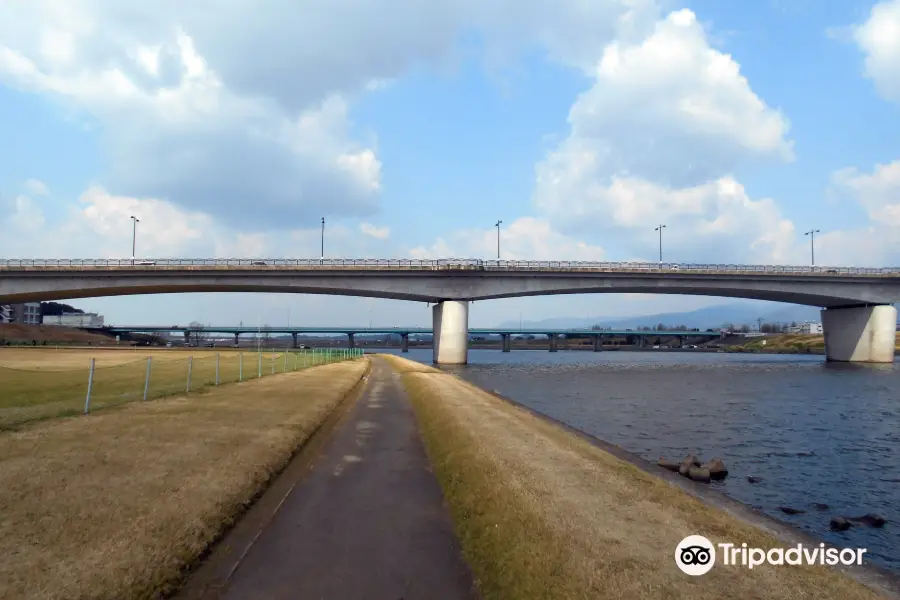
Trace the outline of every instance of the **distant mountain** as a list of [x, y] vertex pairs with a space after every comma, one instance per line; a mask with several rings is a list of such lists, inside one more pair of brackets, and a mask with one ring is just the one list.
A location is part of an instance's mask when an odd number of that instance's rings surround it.
[[[660, 323], [670, 326], [684, 326], [701, 329], [717, 328], [725, 324], [744, 325], [754, 325], [760, 317], [766, 322], [779, 322], [784, 323], [820, 320], [820, 313], [817, 307], [771, 303], [731, 303], [703, 308], [687, 312], [677, 312], [628, 317], [591, 317], [550, 318], [537, 321], [522, 321], [522, 327], [554, 329], [589, 328], [594, 325], [598, 325], [615, 329], [632, 329], [644, 326], [652, 327]], [[500, 324], [499, 328], [517, 329], [520, 325], [519, 321], [507, 321]]]

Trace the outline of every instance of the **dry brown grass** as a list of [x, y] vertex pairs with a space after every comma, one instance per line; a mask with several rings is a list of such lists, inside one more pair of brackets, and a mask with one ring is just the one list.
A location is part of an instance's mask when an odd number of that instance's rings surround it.
[[195, 559], [262, 487], [362, 376], [368, 362], [360, 359], [219, 388], [204, 395], [130, 404], [117, 411], [42, 423], [20, 431], [0, 434], [0, 599], [150, 598], [172, 587], [186, 565]]
[[675, 546], [690, 533], [704, 535], [715, 543], [730, 541], [763, 548], [784, 546], [776, 539], [601, 450], [554, 425], [493, 396], [453, 376], [391, 356], [390, 362], [403, 372], [429, 454], [451, 509], [463, 548], [485, 599], [705, 599], [872, 599], [880, 596], [838, 572], [821, 567], [715, 568], [706, 576], [694, 578], [679, 572], [674, 561]]

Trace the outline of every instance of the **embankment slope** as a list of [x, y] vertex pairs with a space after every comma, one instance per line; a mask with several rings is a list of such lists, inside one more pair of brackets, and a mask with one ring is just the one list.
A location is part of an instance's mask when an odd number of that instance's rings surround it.
[[644, 599], [768, 599], [772, 598], [866, 600], [883, 596], [844, 575], [826, 567], [715, 568], [703, 577], [689, 577], [678, 570], [674, 560], [675, 547], [686, 535], [701, 534], [716, 543], [729, 542], [764, 548], [784, 546], [773, 537], [610, 454], [559, 427], [451, 375], [398, 357], [388, 358], [402, 374], [415, 409], [429, 456], [443, 488], [466, 557], [485, 599], [615, 598]]

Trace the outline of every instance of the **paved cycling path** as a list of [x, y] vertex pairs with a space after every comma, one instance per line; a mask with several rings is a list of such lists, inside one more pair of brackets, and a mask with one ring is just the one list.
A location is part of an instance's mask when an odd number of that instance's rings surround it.
[[399, 375], [382, 359], [374, 358], [372, 371], [362, 395], [325, 443], [311, 470], [288, 493], [275, 514], [242, 557], [236, 558], [224, 589], [202, 595], [227, 600], [261, 599], [412, 600], [418, 599], [449, 600], [476, 598], [471, 574], [463, 559], [439, 486], [433, 474]]

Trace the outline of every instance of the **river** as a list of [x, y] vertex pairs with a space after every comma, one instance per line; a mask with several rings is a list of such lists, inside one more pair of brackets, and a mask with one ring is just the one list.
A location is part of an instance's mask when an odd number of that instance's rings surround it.
[[[710, 484], [732, 497], [841, 547], [866, 547], [868, 561], [900, 573], [900, 365], [854, 365], [826, 363], [822, 356], [665, 352], [569, 352], [470, 350], [467, 367], [444, 367], [483, 388], [495, 391], [654, 462], [661, 456], [676, 460], [692, 453], [704, 458], [722, 457], [731, 472], [726, 480]], [[870, 512], [881, 514], [889, 520], [882, 530], [857, 525], [845, 532], [830, 532], [829, 521], [835, 515], [855, 516]], [[407, 357], [430, 365], [431, 349], [411, 349]], [[779, 505], [802, 509], [806, 513], [790, 516], [778, 510]], [[829, 510], [816, 510], [811, 503], [829, 504]], [[760, 483], [748, 483], [749, 475], [760, 478]]]

